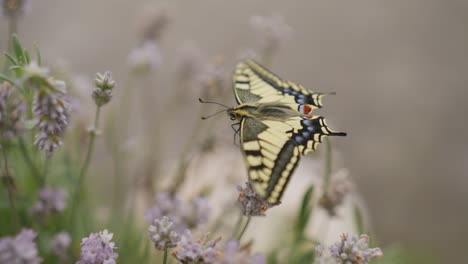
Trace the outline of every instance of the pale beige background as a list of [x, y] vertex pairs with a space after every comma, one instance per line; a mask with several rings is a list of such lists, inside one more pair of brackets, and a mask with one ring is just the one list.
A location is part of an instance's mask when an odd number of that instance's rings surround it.
[[[173, 67], [177, 47], [188, 39], [197, 43], [211, 55], [222, 54], [233, 57], [243, 48], [255, 47], [254, 32], [249, 28], [248, 18], [254, 14], [282, 14], [294, 31], [290, 40], [286, 41], [274, 64], [274, 71], [311, 89], [337, 92], [337, 96], [328, 98], [326, 107], [323, 111], [334, 127], [350, 132], [346, 140], [336, 140], [336, 147], [341, 150], [345, 164], [350, 170], [370, 208], [376, 232], [385, 243], [400, 241], [407, 247], [430, 251], [445, 259], [458, 260], [466, 259], [465, 255], [468, 233], [468, 127], [466, 115], [468, 111], [468, 2], [461, 0], [373, 0], [255, 1], [188, 0], [166, 2], [170, 9], [173, 20], [162, 42], [167, 68]], [[42, 0], [33, 2], [33, 13], [20, 23], [20, 32], [25, 44], [37, 40], [45, 58], [60, 57], [70, 62], [74, 71], [91, 75], [104, 69], [111, 69], [117, 78], [124, 78], [128, 51], [138, 42], [135, 31], [135, 17], [147, 1], [99, 0], [62, 1]], [[0, 21], [0, 45], [5, 46], [6, 22]]]

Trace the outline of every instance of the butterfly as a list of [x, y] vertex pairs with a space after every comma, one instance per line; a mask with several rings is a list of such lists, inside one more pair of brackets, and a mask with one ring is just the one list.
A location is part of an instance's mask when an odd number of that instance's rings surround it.
[[250, 184], [257, 195], [272, 205], [279, 204], [285, 189], [299, 161], [301, 156], [316, 149], [318, 144], [327, 136], [346, 136], [345, 132], [334, 132], [327, 125], [323, 117], [311, 115], [313, 110], [322, 107], [322, 98], [329, 93], [316, 93], [308, 90], [290, 81], [285, 81], [265, 68], [254, 60], [249, 59], [240, 62], [236, 65], [233, 80], [233, 87], [237, 106], [226, 110], [231, 120], [239, 120], [240, 144], [247, 169]]

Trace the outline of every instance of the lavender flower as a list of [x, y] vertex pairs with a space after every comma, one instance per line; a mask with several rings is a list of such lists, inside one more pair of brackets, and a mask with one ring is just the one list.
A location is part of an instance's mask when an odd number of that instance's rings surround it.
[[192, 43], [188, 43], [183, 45], [177, 50], [176, 69], [178, 78], [181, 82], [185, 84], [192, 81], [199, 74], [200, 70], [203, 66], [204, 56], [200, 48]]
[[157, 42], [151, 41], [145, 41], [143, 45], [131, 51], [128, 58], [128, 62], [132, 69], [137, 72], [145, 72], [153, 70], [157, 70], [162, 63], [163, 58], [162, 53], [159, 46]]
[[80, 260], [75, 264], [115, 264], [118, 254], [113, 251], [116, 249], [115, 243], [111, 242], [113, 234], [108, 232], [106, 229], [98, 233], [92, 233], [87, 237], [82, 239], [81, 246], [81, 255]]
[[[159, 219], [165, 216], [171, 216], [170, 219], [174, 216], [178, 215], [177, 211], [180, 207], [181, 203], [180, 199], [175, 195], [165, 192], [156, 194], [155, 199], [155, 204], [156, 205], [145, 211], [145, 220], [151, 224], [155, 219]], [[170, 220], [174, 222], [173, 218]]]
[[7, 17], [16, 17], [26, 15], [30, 13], [31, 9], [31, 1], [29, 0], [0, 0], [0, 2], [2, 10], [3, 15]]
[[66, 200], [67, 196], [64, 190], [60, 189], [44, 188], [40, 190], [38, 199], [32, 209], [33, 213], [41, 215], [45, 215], [58, 212], [62, 212], [66, 207]]
[[285, 22], [283, 17], [278, 15], [268, 16], [263, 16], [255, 15], [250, 18], [250, 23], [252, 27], [256, 32], [259, 37], [260, 35], [261, 44], [264, 56], [271, 56], [276, 53], [279, 48], [285, 39], [286, 40], [291, 35], [292, 31], [291, 27], [287, 24]]
[[141, 34], [143, 40], [148, 41], [160, 40], [163, 33], [170, 21], [170, 16], [167, 8], [159, 6], [160, 7], [152, 6], [145, 9], [143, 14], [140, 18], [139, 25], [139, 30]]
[[52, 254], [56, 255], [57, 256], [63, 257], [67, 255], [68, 248], [70, 247], [71, 243], [71, 239], [70, 235], [66, 232], [60, 232], [53, 237], [49, 243], [49, 246], [51, 250]]
[[38, 90], [33, 103], [33, 110], [36, 121], [36, 126], [39, 131], [36, 135], [34, 144], [38, 146], [40, 149], [45, 151], [47, 157], [51, 156], [54, 150], [62, 144], [61, 137], [69, 123], [69, 116], [70, 106], [66, 97], [66, 84], [62, 81], [54, 80], [49, 78], [48, 81], [51, 87], [42, 87]]
[[344, 199], [348, 193], [352, 190], [352, 185], [347, 176], [347, 174], [343, 177], [334, 177], [331, 182], [329, 186], [325, 191], [319, 201], [319, 205], [326, 210], [330, 216], [336, 216], [336, 207], [342, 204]]
[[258, 196], [250, 184], [251, 183], [247, 183], [245, 188], [238, 186], [237, 188], [240, 193], [239, 194], [238, 201], [241, 207], [242, 213], [246, 216], [265, 216], [265, 213], [272, 205], [265, 200]]
[[266, 262], [265, 256], [261, 254], [256, 254], [250, 256], [248, 248], [241, 248], [239, 242], [236, 240], [228, 240], [225, 244], [223, 249], [220, 255], [221, 255], [220, 259], [215, 262], [217, 264], [265, 264]]
[[346, 233], [341, 236], [341, 240], [330, 246], [329, 249], [331, 256], [335, 259], [337, 263], [356, 264], [364, 264], [368, 263], [371, 259], [383, 256], [383, 253], [380, 248], [369, 248], [368, 244], [369, 238], [367, 235], [361, 235], [359, 238], [355, 237], [350, 238]]
[[205, 98], [209, 98], [218, 97], [222, 94], [222, 89], [224, 86], [226, 80], [228, 79], [227, 76], [228, 71], [222, 66], [222, 60], [216, 60], [206, 64], [198, 79], [198, 83], [200, 84], [201, 88], [201, 97]]
[[181, 233], [188, 228], [195, 228], [202, 224], [207, 223], [209, 216], [211, 210], [207, 199], [203, 197], [196, 197], [190, 202], [186, 203], [182, 202], [176, 194], [164, 193], [160, 193], [156, 195], [155, 204], [156, 205], [145, 211], [145, 220], [150, 223], [153, 223], [155, 219], [161, 219], [166, 215], [170, 221], [174, 223], [174, 230], [179, 233]]
[[174, 223], [170, 221], [168, 217], [164, 216], [161, 220], [159, 219], [155, 219], [148, 229], [149, 235], [150, 240], [154, 242], [156, 248], [160, 250], [164, 250], [170, 248], [176, 247], [181, 237], [174, 231]]
[[216, 263], [217, 257], [219, 253], [215, 248], [217, 243], [220, 239], [208, 241], [205, 235], [200, 241], [194, 241], [191, 232], [187, 229], [183, 235], [182, 235], [178, 250], [175, 254], [176, 258], [180, 264], [209, 264]]
[[0, 135], [5, 138], [9, 139], [14, 137], [20, 134], [24, 127], [22, 120], [23, 113], [26, 111], [26, 105], [23, 98], [16, 93], [16, 88], [5, 81], [4, 83], [0, 85]]
[[115, 81], [112, 78], [112, 73], [109, 71], [107, 71], [103, 74], [97, 73], [95, 80], [95, 83], [96, 87], [93, 91], [92, 96], [95, 102], [98, 107], [102, 106], [108, 103], [112, 97], [112, 91], [115, 85]]
[[194, 228], [204, 223], [208, 222], [211, 209], [207, 197], [195, 197], [191, 202], [182, 212], [182, 219], [186, 224], [190, 228]]
[[37, 233], [30, 229], [22, 229], [20, 233], [14, 238], [10, 237], [5, 237], [0, 239], [0, 263], [5, 264], [12, 264], [16, 263], [29, 264], [35, 264], [42, 263], [42, 258], [39, 257], [37, 247], [34, 240], [37, 236]]

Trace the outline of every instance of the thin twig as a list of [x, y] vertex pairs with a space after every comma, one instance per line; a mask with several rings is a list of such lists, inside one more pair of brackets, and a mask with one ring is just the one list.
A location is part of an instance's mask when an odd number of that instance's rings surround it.
[[248, 216], [247, 220], [242, 230], [237, 239], [239, 241], [240, 241], [246, 230], [251, 220], [251, 216]]
[[74, 218], [76, 212], [80, 193], [90, 162], [92, 157], [94, 146], [95, 139], [98, 128], [100, 113], [100, 106], [97, 106], [95, 117], [93, 130], [90, 134], [90, 139], [88, 145], [87, 153], [85, 159], [85, 160], [81, 169], [75, 189], [74, 196], [72, 201], [71, 214], [71, 220], [73, 224]]

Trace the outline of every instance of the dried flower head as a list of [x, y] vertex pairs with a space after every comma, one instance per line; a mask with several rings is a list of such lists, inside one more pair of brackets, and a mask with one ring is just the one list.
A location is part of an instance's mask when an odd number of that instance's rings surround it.
[[343, 234], [340, 241], [337, 242], [329, 247], [330, 254], [338, 263], [355, 264], [364, 264], [368, 263], [371, 259], [381, 257], [383, 256], [383, 251], [379, 248], [369, 248], [368, 241], [369, 243], [369, 237], [366, 235], [362, 235], [358, 238], [354, 236], [350, 238], [347, 234]]
[[30, 13], [31, 9], [31, 0], [0, 0], [3, 15], [7, 16], [8, 17], [16, 17], [26, 15]]
[[70, 105], [66, 96], [66, 84], [62, 81], [50, 79], [47, 80], [51, 87], [41, 87], [36, 93], [33, 104], [33, 110], [36, 122], [36, 127], [39, 131], [36, 135], [34, 144], [40, 148], [40, 149], [45, 151], [47, 157], [51, 156], [54, 150], [62, 144], [61, 137], [69, 123]]
[[23, 114], [26, 110], [26, 104], [23, 98], [16, 92], [16, 88], [5, 81], [4, 83], [0, 85], [0, 135], [4, 138], [10, 139], [18, 135], [23, 131], [24, 125], [22, 121]]
[[180, 241], [180, 237], [174, 229], [174, 223], [170, 221], [168, 217], [165, 216], [161, 219], [155, 219], [152, 225], [150, 225], [148, 231], [150, 240], [154, 243], [156, 248], [160, 250], [164, 250], [170, 248], [176, 247], [178, 242]]
[[44, 189], [40, 190], [38, 199], [32, 209], [33, 213], [40, 215], [45, 215], [58, 212], [62, 212], [66, 207], [66, 200], [67, 196], [64, 190], [60, 189], [46, 188], [42, 188]]
[[157, 42], [153, 41], [146, 41], [139, 47], [132, 50], [129, 54], [128, 58], [128, 62], [130, 66], [134, 71], [139, 72], [145, 72], [157, 70], [162, 63], [163, 57], [161, 50]]
[[49, 245], [51, 251], [54, 255], [62, 257], [67, 255], [67, 252], [71, 244], [71, 239], [70, 235], [66, 232], [61, 232], [57, 234], [50, 240]]
[[115, 82], [112, 77], [112, 73], [110, 71], [106, 71], [104, 74], [98, 73], [96, 74], [95, 83], [96, 87], [93, 91], [92, 96], [97, 106], [102, 106], [106, 104], [111, 100], [112, 96], [112, 92], [115, 85]]
[[251, 185], [247, 181], [245, 189], [240, 186], [237, 187], [239, 194], [238, 201], [242, 209], [242, 213], [246, 216], [265, 216], [265, 213], [272, 205], [267, 202], [267, 201], [263, 199], [253, 190]]
[[118, 254], [113, 251], [116, 249], [115, 243], [111, 241], [114, 234], [108, 232], [106, 229], [98, 233], [92, 233], [87, 237], [82, 239], [81, 246], [81, 252], [80, 259], [76, 264], [115, 264]]
[[0, 263], [9, 264], [19, 263], [28, 264], [35, 264], [42, 263], [42, 259], [38, 255], [38, 250], [34, 240], [37, 236], [37, 233], [30, 229], [22, 229], [20, 233], [15, 237], [5, 237], [0, 239]]
[[184, 264], [209, 264], [216, 263], [219, 253], [215, 247], [219, 240], [208, 240], [206, 235], [199, 240], [194, 242], [191, 232], [187, 229], [182, 236], [179, 244], [179, 248], [175, 254], [175, 258], [180, 262], [177, 263]]
[[330, 216], [336, 216], [336, 208], [343, 203], [343, 201], [346, 196], [352, 189], [352, 184], [349, 179], [347, 173], [342, 174], [337, 174], [332, 177], [330, 184], [323, 194], [319, 201], [319, 205], [327, 211]]

